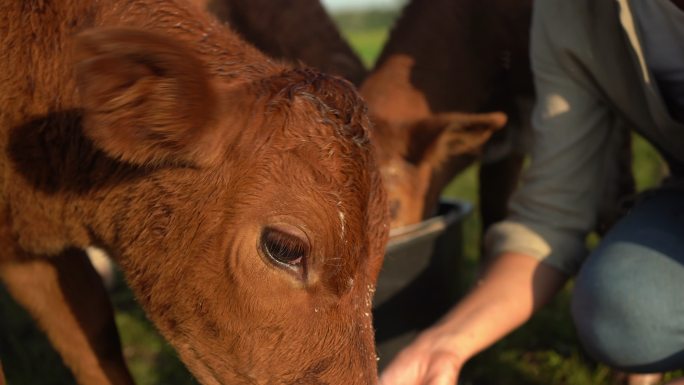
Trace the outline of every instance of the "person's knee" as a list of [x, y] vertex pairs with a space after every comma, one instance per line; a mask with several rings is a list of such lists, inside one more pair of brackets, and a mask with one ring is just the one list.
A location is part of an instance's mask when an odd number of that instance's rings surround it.
[[684, 336], [676, 332], [678, 328], [674, 320], [679, 318], [672, 313], [680, 310], [673, 308], [673, 298], [667, 272], [662, 271], [666, 267], [650, 263], [644, 265], [644, 257], [652, 257], [647, 250], [641, 250], [635, 245], [617, 243], [603, 250], [600, 256], [594, 256], [588, 260], [577, 279], [573, 295], [572, 312], [578, 334], [586, 350], [597, 359], [609, 365], [631, 371], [647, 371], [658, 366], [666, 359], [681, 350], [681, 340]]
[[[637, 340], [626, 341], [622, 337], [627, 333], [627, 329], [635, 330], [634, 322], [628, 320], [633, 317], [629, 314], [629, 307], [625, 303], [626, 299], [619, 289], [620, 283], [606, 284], [604, 280], [595, 279], [596, 275], [593, 271], [593, 277], [589, 278], [578, 279], [574, 291], [572, 303], [572, 314], [578, 334], [586, 350], [597, 359], [610, 365], [622, 367], [625, 363], [622, 356], [626, 350], [632, 350], [626, 346], [631, 342], [638, 344]], [[637, 337], [644, 334], [636, 332]]]

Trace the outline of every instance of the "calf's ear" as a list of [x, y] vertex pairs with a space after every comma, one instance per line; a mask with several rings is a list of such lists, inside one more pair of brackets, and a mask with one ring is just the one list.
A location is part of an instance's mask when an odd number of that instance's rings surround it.
[[191, 50], [179, 42], [163, 36], [132, 29], [105, 29], [89, 31], [78, 36], [74, 53], [76, 82], [82, 102], [84, 134], [93, 140], [96, 146], [112, 157], [138, 165], [157, 165], [167, 163], [177, 163], [202, 165], [213, 162], [219, 152], [218, 141], [212, 138], [217, 114], [217, 95], [201, 60], [195, 56]]
[[473, 158], [480, 153], [485, 143], [495, 131], [503, 127], [507, 119], [505, 114], [500, 112], [478, 114], [462, 113], [440, 113], [412, 124], [409, 129], [407, 148], [405, 158], [410, 162], [417, 165], [427, 162], [432, 166], [436, 167], [445, 162], [456, 157], [469, 157]]

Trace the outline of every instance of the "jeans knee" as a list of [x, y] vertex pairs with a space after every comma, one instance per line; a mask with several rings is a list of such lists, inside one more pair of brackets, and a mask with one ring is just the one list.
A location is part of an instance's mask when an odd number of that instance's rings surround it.
[[602, 291], [589, 282], [578, 282], [575, 287], [571, 307], [572, 315], [579, 339], [584, 347], [594, 358], [611, 366], [623, 366], [620, 357], [624, 349], [624, 341], [620, 336], [624, 335], [622, 322], [626, 320], [625, 314], [618, 315], [617, 308], [622, 307], [620, 303], [621, 299], [616, 297], [613, 293]]
[[572, 317], [574, 321], [578, 336], [584, 347], [594, 358], [611, 366], [619, 366], [616, 357], [622, 348], [620, 340], [619, 324], [623, 317], [619, 317], [615, 311], [608, 310], [619, 306], [619, 299], [609, 289], [607, 293], [599, 288], [592, 280], [578, 280], [575, 286], [572, 299]]
[[572, 314], [579, 337], [586, 350], [598, 360], [611, 366], [631, 371], [649, 371], [659, 367], [663, 360], [681, 351], [682, 334], [678, 323], [681, 318], [675, 315], [681, 310], [673, 306], [673, 294], [667, 283], [659, 282], [656, 276], [652, 276], [643, 265], [635, 266], [639, 260], [621, 252], [619, 261], [606, 257], [602, 260], [588, 261], [576, 281], [572, 303]]

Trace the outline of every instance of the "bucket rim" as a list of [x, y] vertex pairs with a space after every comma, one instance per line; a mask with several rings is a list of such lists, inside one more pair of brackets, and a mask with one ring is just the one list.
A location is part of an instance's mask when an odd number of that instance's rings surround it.
[[420, 238], [428, 235], [438, 233], [455, 223], [463, 221], [473, 211], [472, 203], [461, 199], [451, 198], [442, 198], [439, 205], [448, 207], [447, 211], [440, 215], [434, 216], [428, 219], [418, 223], [396, 228], [390, 230], [389, 241], [387, 247], [388, 250], [397, 248], [409, 242], [413, 242], [416, 238]]

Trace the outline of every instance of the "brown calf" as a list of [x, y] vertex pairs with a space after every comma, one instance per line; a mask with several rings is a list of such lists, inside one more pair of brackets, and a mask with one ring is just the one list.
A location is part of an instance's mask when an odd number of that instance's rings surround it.
[[91, 245], [103, 248], [117, 260], [142, 307], [201, 384], [374, 384], [376, 377], [369, 297], [381, 262], [386, 236], [386, 204], [369, 141], [364, 105], [348, 83], [308, 70], [296, 70], [274, 63], [197, 9], [172, 0], [125, 0], [110, 2], [66, 0], [25, 2], [4, 0], [0, 2], [0, 158], [1, 178], [0, 276], [11, 294], [33, 315], [81, 384], [132, 384], [122, 357], [107, 295], [82, 250]]

